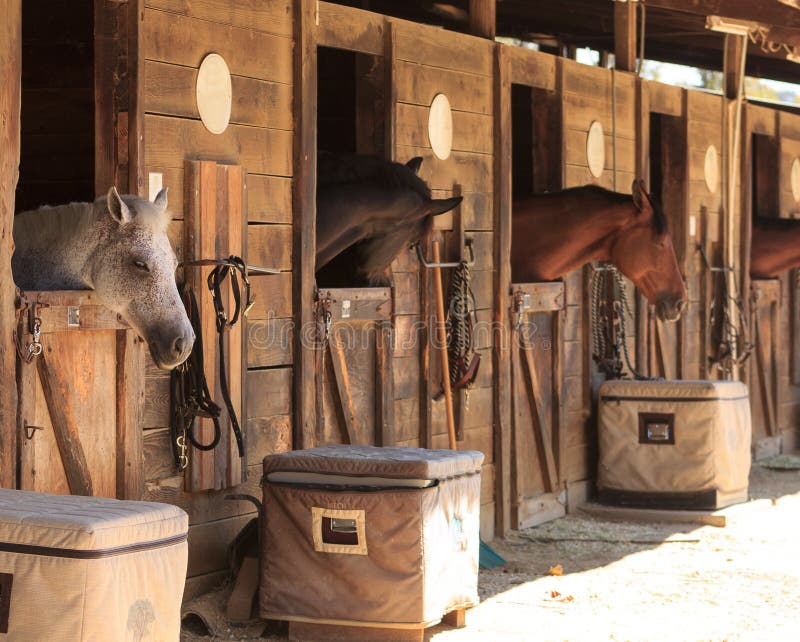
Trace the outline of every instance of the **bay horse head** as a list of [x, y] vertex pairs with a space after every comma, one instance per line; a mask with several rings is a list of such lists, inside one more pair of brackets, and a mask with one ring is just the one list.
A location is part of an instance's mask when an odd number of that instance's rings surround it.
[[614, 237], [610, 249], [610, 261], [618, 267], [622, 273], [636, 285], [651, 305], [655, 305], [658, 318], [664, 321], [677, 321], [686, 305], [687, 294], [664, 213], [660, 205], [648, 194], [642, 181], [635, 180], [632, 187], [633, 206], [629, 223], [623, 226]]
[[95, 291], [101, 302], [128, 322], [147, 343], [154, 362], [160, 369], [171, 370], [187, 359], [194, 343], [195, 336], [178, 291], [175, 277], [177, 259], [167, 235], [170, 217], [167, 211], [167, 187], [161, 190], [153, 202], [131, 195], [120, 196], [113, 186], [105, 197], [94, 202], [97, 222], [99, 226], [96, 243], [81, 271], [84, 279]]
[[462, 197], [433, 199], [430, 188], [418, 174], [422, 161], [420, 156], [402, 164], [371, 156], [320, 154], [318, 158], [316, 268], [318, 280], [328, 286], [337, 281], [342, 285], [363, 281], [371, 285], [387, 285], [389, 267], [398, 254], [427, 235], [433, 224], [433, 217], [451, 210], [460, 204]]

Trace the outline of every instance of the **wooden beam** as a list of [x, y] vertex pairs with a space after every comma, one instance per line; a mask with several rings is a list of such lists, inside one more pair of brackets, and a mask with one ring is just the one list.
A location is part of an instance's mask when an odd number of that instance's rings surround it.
[[628, 71], [635, 71], [636, 65], [637, 21], [637, 9], [638, 3], [629, 1], [625, 2], [615, 1], [614, 6], [614, 38], [615, 64], [617, 69]]
[[494, 40], [496, 33], [496, 0], [470, 0], [469, 5], [469, 18], [470, 32], [474, 35]]
[[[741, 199], [736, 199], [737, 181], [741, 166], [741, 121], [747, 48], [748, 37], [726, 34], [724, 48], [723, 75], [723, 195], [725, 264], [733, 269], [737, 264], [736, 247], [738, 243], [737, 234], [741, 219]], [[725, 274], [729, 292], [741, 291], [741, 267], [737, 270], [732, 269]], [[744, 322], [740, 317], [740, 311], [735, 301], [732, 297], [727, 303], [729, 317], [735, 328]], [[735, 380], [738, 379], [740, 369], [734, 364], [729, 376]], [[734, 354], [734, 359], [740, 355]]]
[[0, 60], [0, 116], [0, 213], [0, 338], [0, 444], [0, 486], [13, 489], [16, 483], [17, 425], [17, 391], [14, 383], [16, 375], [16, 353], [12, 338], [15, 327], [15, 289], [11, 269], [11, 257], [13, 250], [12, 234], [15, 206], [15, 191], [19, 175], [20, 137], [21, 63], [21, 0], [0, 0]]
[[[360, 443], [361, 430], [358, 419], [356, 406], [352, 394], [350, 380], [343, 348], [336, 329], [332, 326], [329, 340], [329, 344], [334, 376], [334, 382], [339, 402], [339, 406], [346, 431], [347, 445], [355, 445]], [[321, 372], [320, 376], [324, 376]]]
[[295, 328], [294, 337], [294, 391], [295, 395], [294, 414], [294, 443], [297, 448], [307, 448], [315, 446], [315, 349], [305, 338], [305, 330], [314, 326], [315, 254], [317, 137], [317, 46], [315, 39], [316, 1], [310, 0], [298, 0], [293, 3], [294, 17], [294, 138], [293, 226], [294, 264], [293, 297]]
[[761, 23], [790, 28], [800, 28], [800, 12], [796, 7], [784, 3], [780, 4], [774, 0], [647, 0], [647, 8], [655, 8], [706, 16], [711, 15], [717, 15], [740, 20], [756, 21]]
[[93, 487], [89, 468], [79, 436], [70, 401], [68, 382], [49, 367], [45, 351], [35, 360], [44, 397], [52, 425], [54, 435], [66, 477], [70, 493], [74, 495], [93, 496]]

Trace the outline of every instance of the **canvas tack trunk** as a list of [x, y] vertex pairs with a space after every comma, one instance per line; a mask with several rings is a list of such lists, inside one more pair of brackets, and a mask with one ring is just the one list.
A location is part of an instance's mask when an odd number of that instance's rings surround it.
[[86, 497], [55, 495], [0, 489], [0, 640], [71, 642], [75, 641], [120, 642], [177, 642], [180, 634], [180, 609], [186, 572], [188, 517], [180, 508], [164, 504]]
[[360, 446], [330, 446], [269, 456], [264, 461], [264, 527], [260, 605], [261, 617], [311, 623], [369, 626], [380, 628], [422, 628], [438, 622], [447, 612], [477, 604], [479, 539], [480, 469], [484, 454], [479, 452]]
[[603, 383], [599, 390], [598, 432], [599, 443], [598, 491], [601, 502], [621, 505], [678, 508], [713, 509], [744, 501], [747, 497], [750, 465], [751, 419], [747, 386], [740, 382], [696, 381], [647, 381], [615, 380]]

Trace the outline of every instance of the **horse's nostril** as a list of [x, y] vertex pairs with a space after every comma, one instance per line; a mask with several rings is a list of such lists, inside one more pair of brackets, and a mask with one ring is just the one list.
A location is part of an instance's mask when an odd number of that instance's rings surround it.
[[688, 303], [684, 300], [679, 300], [677, 305], [677, 309], [679, 313], [682, 313], [685, 309]]
[[174, 345], [174, 352], [177, 354], [182, 354], [185, 345], [185, 341], [183, 337], [180, 337], [175, 340]]

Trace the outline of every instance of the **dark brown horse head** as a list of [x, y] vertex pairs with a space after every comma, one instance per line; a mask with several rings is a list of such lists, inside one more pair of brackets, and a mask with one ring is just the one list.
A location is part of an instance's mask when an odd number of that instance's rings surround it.
[[664, 214], [659, 204], [648, 195], [642, 181], [634, 181], [632, 188], [633, 206], [631, 221], [618, 232], [612, 244], [610, 260], [631, 280], [647, 299], [649, 303], [656, 306], [656, 312], [661, 321], [677, 321], [686, 304], [686, 290]]
[[329, 278], [319, 272], [335, 261], [336, 280], [340, 282], [342, 269], [346, 270], [350, 285], [363, 282], [375, 285], [386, 283], [386, 274], [391, 263], [400, 252], [421, 239], [431, 229], [433, 217], [455, 208], [462, 201], [461, 197], [434, 200], [426, 183], [417, 175], [422, 159], [414, 158], [404, 165], [369, 156], [320, 154], [318, 166], [316, 262], [318, 282], [333, 288], [332, 266], [327, 271]]

